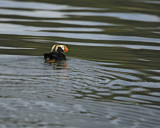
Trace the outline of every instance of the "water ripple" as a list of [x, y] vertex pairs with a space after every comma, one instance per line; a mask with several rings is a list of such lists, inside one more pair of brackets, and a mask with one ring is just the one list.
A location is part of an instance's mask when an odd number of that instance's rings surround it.
[[22, 48], [18, 47], [20, 48], [16, 47], [8, 47], [0, 46], [0, 49], [36, 49], [34, 48]]
[[18, 15], [23, 16], [36, 17], [41, 18], [39, 17], [44, 18], [66, 18], [69, 16], [64, 15], [66, 14], [61, 12], [55, 11], [20, 11], [16, 10], [4, 9], [0, 9], [0, 14], [11, 15]]
[[104, 13], [90, 12], [78, 12], [74, 13], [75, 12], [71, 13], [68, 15], [73, 15], [88, 16], [103, 16], [112, 17], [119, 18], [125, 20], [137, 21], [148, 22], [160, 22], [160, 17], [155, 15], [146, 14], [140, 13], [123, 13], [115, 12], [111, 13], [113, 12], [108, 13]]
[[158, 46], [154, 46], [140, 45], [135, 45], [121, 44], [107, 44], [93, 43], [88, 43], [74, 42], [68, 42], [62, 41], [64, 42], [55, 42], [58, 43], [67, 44], [72, 45], [85, 46], [89, 46], [104, 47], [121, 47], [133, 49], [141, 49], [156, 50], [160, 50], [160, 47]]
[[[37, 36], [44, 36], [61, 37], [66, 38], [81, 39], [98, 40], [107, 40], [124, 41], [134, 41], [145, 42], [149, 42], [160, 43], [160, 39], [156, 38], [139, 37], [129, 36], [116, 36], [104, 34], [95, 34], [73, 33], [66, 33], [60, 32], [62, 33], [50, 32], [45, 32], [35, 31], [36, 28], [39, 29], [38, 27], [32, 27], [20, 25], [16, 25], [10, 24], [1, 23], [0, 26], [1, 27], [0, 34], [5, 34], [20, 35]], [[6, 29], [10, 29], [10, 31], [6, 31]], [[129, 47], [129, 45], [127, 46], [126, 44], [126, 47]], [[136, 47], [137, 46], [133, 47], [136, 48]]]
[[0, 7], [7, 8], [14, 8], [18, 9], [16, 8], [23, 9], [34, 9], [38, 10], [36, 9], [45, 10], [103, 10], [105, 9], [99, 8], [83, 7], [75, 7], [68, 5], [63, 5], [53, 4], [49, 3], [51, 4], [36, 2], [26, 2], [14, 1], [6, 0], [4, 1], [0, 1]]
[[[0, 55], [0, 71], [1, 69], [0, 78], [1, 82], [0, 87], [0, 110], [3, 110], [0, 116], [2, 122], [6, 121], [14, 127], [14, 121], [18, 121], [19, 125], [23, 124], [37, 127], [37, 125], [48, 126], [63, 126], [64, 124], [68, 126], [68, 119], [73, 118], [73, 123], [79, 121], [79, 117], [84, 123], [85, 127], [89, 126], [88, 121], [96, 120], [95, 128], [100, 125], [104, 126], [108, 125], [117, 127], [124, 126], [133, 126], [133, 121], [137, 126], [146, 127], [143, 122], [148, 122], [147, 127], [153, 126], [157, 126], [159, 123], [157, 119], [159, 116], [158, 108], [155, 109], [159, 103], [159, 99], [160, 99], [158, 90], [160, 83], [144, 82], [137, 77], [131, 76], [141, 73], [134, 70], [124, 70], [121, 68], [102, 66], [102, 64], [98, 62], [87, 61], [78, 59], [68, 58], [67, 64], [66, 68], [66, 63], [56, 64], [44, 64], [42, 57], [21, 56], [7, 55]], [[17, 112], [21, 114], [17, 117]], [[3, 111], [7, 109], [7, 113]], [[122, 74], [127, 72], [127, 75]], [[112, 99], [113, 102], [108, 102]], [[146, 105], [146, 107], [139, 105]], [[60, 121], [64, 119], [64, 122]], [[156, 90], [152, 90], [156, 88]]]
[[26, 22], [41, 22], [54, 23], [67, 24], [72, 25], [87, 26], [116, 26], [116, 24], [114, 24], [103, 22], [88, 21], [86, 21], [80, 20], [82, 21], [78, 20], [35, 20], [31, 19], [33, 20], [29, 19], [31, 20], [25, 19], [20, 19], [6, 18], [0, 18], [0, 21], [11, 21]]

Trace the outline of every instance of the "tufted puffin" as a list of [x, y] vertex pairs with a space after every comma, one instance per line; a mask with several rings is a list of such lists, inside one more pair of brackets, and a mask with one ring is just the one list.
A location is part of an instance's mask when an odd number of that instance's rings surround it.
[[49, 53], [45, 53], [44, 56], [44, 60], [50, 62], [54, 62], [60, 60], [66, 60], [66, 55], [65, 57], [64, 53], [68, 52], [68, 48], [64, 45], [53, 45], [51, 49], [51, 52]]

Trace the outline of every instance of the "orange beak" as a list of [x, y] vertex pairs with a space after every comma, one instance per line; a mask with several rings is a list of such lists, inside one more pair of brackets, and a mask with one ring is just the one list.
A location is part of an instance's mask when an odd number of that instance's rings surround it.
[[68, 49], [65, 45], [64, 52], [64, 53], [68, 52]]

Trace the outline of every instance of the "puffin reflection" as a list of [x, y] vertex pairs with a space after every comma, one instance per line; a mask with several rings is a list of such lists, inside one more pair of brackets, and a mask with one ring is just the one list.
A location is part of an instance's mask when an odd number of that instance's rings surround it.
[[63, 60], [64, 61], [57, 61], [53, 63], [50, 64], [52, 64], [52, 68], [55, 70], [67, 69], [67, 61]]

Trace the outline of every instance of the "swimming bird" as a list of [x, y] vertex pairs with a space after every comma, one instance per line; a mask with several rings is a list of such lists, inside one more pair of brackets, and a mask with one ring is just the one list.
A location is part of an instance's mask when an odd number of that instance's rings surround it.
[[53, 45], [51, 49], [51, 52], [49, 53], [45, 53], [44, 56], [44, 60], [50, 62], [54, 62], [60, 60], [66, 60], [66, 55], [65, 57], [64, 53], [68, 52], [68, 48], [64, 45]]

